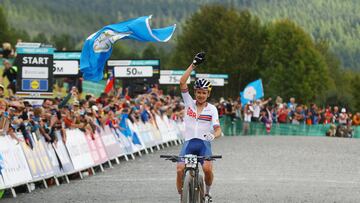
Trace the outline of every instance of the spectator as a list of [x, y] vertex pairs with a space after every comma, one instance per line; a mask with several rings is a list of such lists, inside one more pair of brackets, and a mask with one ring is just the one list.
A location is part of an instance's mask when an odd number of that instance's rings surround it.
[[289, 110], [287, 107], [287, 104], [285, 103], [281, 104], [280, 103], [277, 113], [277, 117], [279, 118], [277, 118], [279, 123], [286, 123], [288, 122], [288, 118]]
[[304, 122], [305, 117], [303, 109], [303, 106], [301, 105], [299, 106], [297, 106], [295, 112], [293, 114], [292, 124], [300, 124]]
[[12, 48], [11, 44], [7, 42], [4, 42], [2, 45], [2, 49], [3, 49], [2, 53], [2, 57], [6, 59], [13, 57], [14, 57], [14, 50]]
[[4, 87], [1, 83], [0, 86], [0, 98], [4, 98]]
[[251, 106], [251, 104], [249, 103], [245, 105], [244, 110], [244, 116], [243, 131], [243, 135], [248, 135], [248, 132], [250, 128], [250, 124], [253, 112], [254, 111], [250, 108]]
[[325, 110], [324, 117], [325, 117], [324, 124], [327, 124], [332, 123], [332, 120], [334, 116], [333, 115], [331, 112], [331, 107], [327, 107]]
[[241, 120], [243, 120], [242, 115], [242, 107], [241, 102], [236, 102], [235, 105], [235, 118]]
[[360, 112], [358, 112], [353, 116], [352, 123], [355, 127], [356, 126], [360, 126]]
[[7, 59], [3, 60], [4, 69], [2, 77], [0, 80], [0, 84], [3, 84], [3, 81], [6, 76], [7, 80], [8, 78], [9, 84], [7, 88], [9, 92], [10, 91], [9, 95], [12, 95], [16, 93], [16, 84], [17, 74], [17, 70], [14, 66], [13, 68], [11, 64]]
[[290, 111], [295, 112], [296, 106], [297, 108], [297, 103], [295, 102], [295, 98], [293, 97], [291, 97], [289, 102], [288, 105], [288, 109], [289, 107]]
[[343, 108], [342, 107], [341, 112], [339, 115], [339, 119], [338, 120], [339, 124], [344, 125], [346, 125], [347, 124], [348, 116], [346, 112], [346, 110], [347, 109]]
[[337, 123], [335, 124], [339, 123], [339, 115], [340, 115], [338, 106], [334, 106], [333, 111], [333, 123]]

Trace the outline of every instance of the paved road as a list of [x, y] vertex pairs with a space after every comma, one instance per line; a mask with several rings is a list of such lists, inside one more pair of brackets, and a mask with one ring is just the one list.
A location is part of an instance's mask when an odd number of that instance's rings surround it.
[[[360, 139], [349, 139], [318, 137], [224, 137], [214, 142], [213, 147], [214, 154], [222, 154], [224, 158], [215, 162], [215, 183], [211, 190], [214, 196], [214, 202], [353, 202], [360, 202]], [[30, 194], [21, 194], [15, 199], [5, 199], [0, 202], [123, 202], [135, 203], [142, 202], [158, 202], [169, 203], [178, 201], [174, 184], [175, 176], [175, 164], [159, 159], [159, 154], [177, 154], [180, 147], [171, 147], [142, 157], [136, 157], [136, 161], [123, 162], [112, 169], [108, 169], [104, 172], [91, 177], [87, 177], [83, 180], [76, 180], [58, 187], [52, 187], [48, 189], [38, 189]]]

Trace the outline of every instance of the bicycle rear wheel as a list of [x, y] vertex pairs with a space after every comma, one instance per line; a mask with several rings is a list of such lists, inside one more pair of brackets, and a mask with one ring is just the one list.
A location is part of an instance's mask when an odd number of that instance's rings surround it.
[[183, 184], [182, 194], [181, 203], [193, 203], [193, 194], [194, 190], [193, 177], [189, 174], [187, 173], [185, 176]]

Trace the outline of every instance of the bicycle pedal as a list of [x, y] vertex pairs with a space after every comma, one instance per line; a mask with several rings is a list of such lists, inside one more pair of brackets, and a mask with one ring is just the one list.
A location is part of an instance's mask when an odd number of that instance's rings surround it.
[[205, 201], [205, 203], [212, 203], [213, 201], [211, 196], [209, 195], [205, 195], [204, 199]]

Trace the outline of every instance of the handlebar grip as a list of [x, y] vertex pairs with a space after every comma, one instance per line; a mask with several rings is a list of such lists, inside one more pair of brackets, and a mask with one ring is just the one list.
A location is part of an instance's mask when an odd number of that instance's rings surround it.
[[211, 157], [211, 158], [216, 159], [221, 159], [222, 157], [222, 155], [214, 155], [212, 156]]
[[160, 158], [172, 158], [174, 156], [172, 155], [160, 155]]

